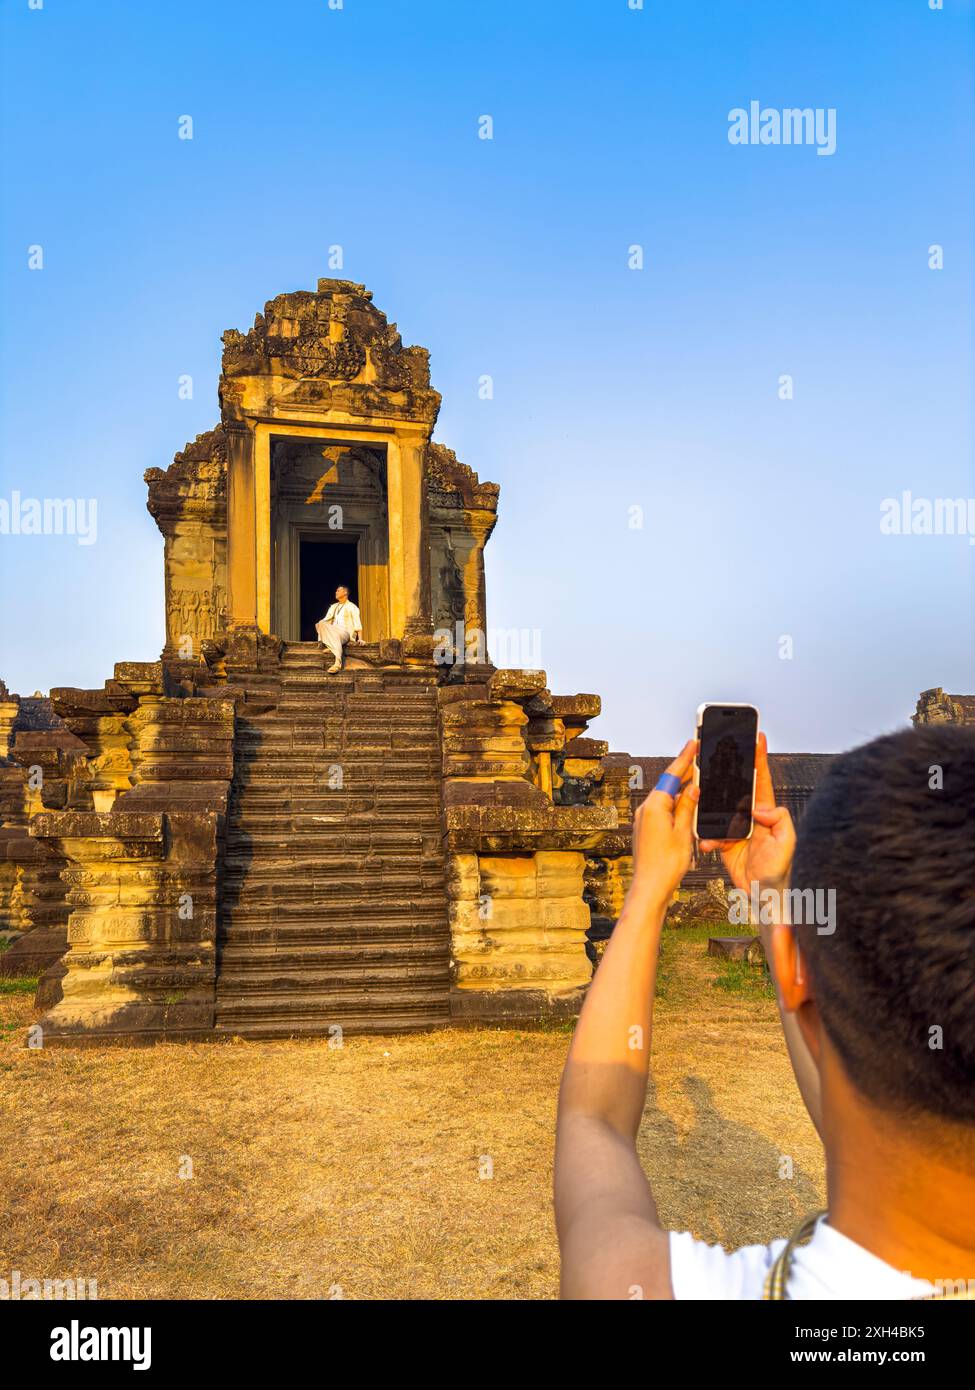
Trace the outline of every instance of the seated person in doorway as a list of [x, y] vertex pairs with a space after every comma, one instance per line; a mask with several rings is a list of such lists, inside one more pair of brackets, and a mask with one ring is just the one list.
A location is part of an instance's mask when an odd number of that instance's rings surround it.
[[315, 625], [319, 639], [335, 658], [328, 674], [342, 670], [343, 648], [348, 641], [361, 642], [362, 638], [360, 613], [358, 607], [350, 601], [348, 588], [341, 584], [336, 591], [336, 602], [331, 605], [323, 619]]

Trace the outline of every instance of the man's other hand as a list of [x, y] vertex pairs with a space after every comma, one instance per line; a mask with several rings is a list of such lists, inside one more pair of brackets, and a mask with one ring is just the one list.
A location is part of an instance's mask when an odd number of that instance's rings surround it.
[[727, 872], [736, 888], [750, 893], [752, 883], [773, 887], [784, 886], [789, 876], [796, 843], [795, 828], [789, 811], [784, 806], [777, 806], [769, 767], [766, 736], [762, 732], [758, 739], [756, 762], [756, 785], [752, 835], [748, 840], [730, 841], [700, 840], [699, 847], [702, 852], [719, 850]]
[[667, 769], [668, 773], [678, 777], [683, 785], [678, 798], [655, 788], [637, 810], [633, 826], [633, 879], [631, 891], [665, 907], [679, 885], [691, 862], [694, 807], [698, 798], [698, 790], [688, 784], [697, 744], [691, 739]]

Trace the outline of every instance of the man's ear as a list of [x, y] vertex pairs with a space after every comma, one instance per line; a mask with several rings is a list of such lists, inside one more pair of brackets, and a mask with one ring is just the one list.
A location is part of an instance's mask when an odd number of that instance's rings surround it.
[[812, 990], [797, 935], [790, 925], [778, 924], [772, 928], [771, 943], [771, 964], [783, 1007], [787, 1012], [797, 1013], [803, 1005], [813, 1000]]
[[801, 1035], [814, 1063], [818, 1066], [821, 1042], [819, 1017], [810, 977], [797, 934], [790, 925], [778, 924], [773, 927], [770, 945], [771, 962], [783, 1011], [794, 1016]]

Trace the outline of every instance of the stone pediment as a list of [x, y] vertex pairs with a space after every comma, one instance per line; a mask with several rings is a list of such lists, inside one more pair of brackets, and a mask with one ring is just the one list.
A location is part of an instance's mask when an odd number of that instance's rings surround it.
[[430, 388], [428, 351], [419, 347], [404, 347], [398, 330], [372, 303], [371, 291], [349, 280], [321, 279], [317, 290], [286, 293], [268, 302], [247, 333], [229, 329], [223, 336], [224, 347], [220, 398], [226, 419], [298, 406], [308, 410], [341, 409], [360, 416], [387, 415], [421, 420], [433, 424], [441, 398]]

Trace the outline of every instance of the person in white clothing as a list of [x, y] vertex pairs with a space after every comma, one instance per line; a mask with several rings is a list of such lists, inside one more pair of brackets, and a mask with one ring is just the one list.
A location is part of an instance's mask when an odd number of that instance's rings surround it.
[[[572, 1299], [891, 1300], [975, 1298], [975, 729], [934, 723], [888, 735], [835, 758], [805, 811], [797, 837], [788, 811], [775, 803], [764, 734], [759, 740], [753, 834], [748, 841], [699, 844], [719, 851], [734, 887], [776, 908], [773, 920], [760, 928], [796, 1082], [825, 1149], [826, 1211], [812, 1213], [788, 1238], [730, 1251], [663, 1227], [635, 1146], [647, 1093], [656, 971], [664, 913], [691, 862], [696, 789], [690, 779], [696, 744], [688, 743], [633, 818], [633, 882], [580, 1014], [562, 1077], [556, 1137], [555, 1210], [562, 1260], [562, 1297]], [[826, 920], [809, 906], [826, 891], [834, 895]]]
[[362, 641], [361, 619], [358, 607], [350, 601], [348, 588], [341, 584], [336, 591], [336, 600], [329, 608], [323, 619], [316, 624], [316, 631], [321, 642], [333, 654], [334, 662], [327, 673], [331, 674], [342, 670], [344, 647], [349, 641], [358, 642]]

